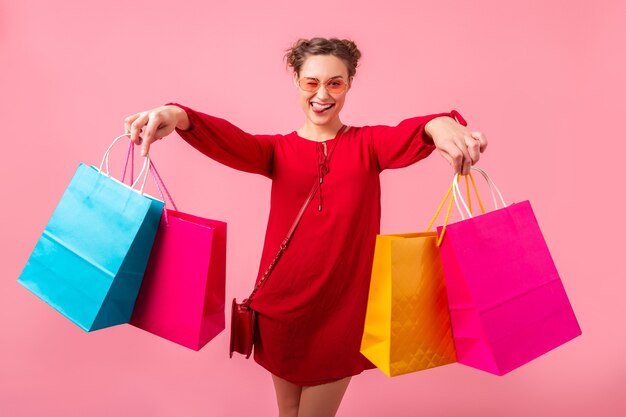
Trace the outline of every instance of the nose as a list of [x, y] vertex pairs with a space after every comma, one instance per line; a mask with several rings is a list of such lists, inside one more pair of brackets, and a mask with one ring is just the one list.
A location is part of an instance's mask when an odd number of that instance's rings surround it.
[[319, 88], [316, 94], [317, 97], [321, 100], [328, 98], [330, 95], [327, 90], [325, 85], [323, 83]]

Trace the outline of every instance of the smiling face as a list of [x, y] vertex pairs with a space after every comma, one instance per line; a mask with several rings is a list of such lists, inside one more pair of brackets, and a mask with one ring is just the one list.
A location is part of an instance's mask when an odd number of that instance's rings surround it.
[[[299, 102], [306, 116], [305, 127], [313, 131], [321, 129], [337, 130], [341, 125], [339, 114], [344, 104], [346, 95], [351, 81], [348, 75], [348, 68], [341, 59], [331, 55], [311, 55], [304, 61], [299, 74], [294, 73], [294, 81], [299, 92]], [[320, 88], [315, 92], [306, 91], [298, 86], [298, 80], [319, 80]], [[327, 90], [326, 85], [340, 79], [348, 84], [348, 88], [339, 93], [331, 93]]]

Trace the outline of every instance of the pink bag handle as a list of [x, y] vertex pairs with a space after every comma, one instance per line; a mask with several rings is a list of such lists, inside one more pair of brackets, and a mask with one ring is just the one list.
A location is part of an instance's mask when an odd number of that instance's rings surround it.
[[151, 168], [152, 168], [151, 172], [153, 176], [154, 181], [158, 191], [161, 198], [164, 203], [163, 212], [164, 219], [166, 224], [170, 222], [167, 213], [166, 200], [161, 189], [161, 185], [173, 207], [175, 211], [179, 211], [174, 201], [166, 187], [162, 179], [151, 160]]
[[[156, 168], [152, 160], [150, 160], [151, 173], [157, 189], [162, 201], [164, 202], [163, 215], [166, 223], [168, 223], [167, 206], [167, 202], [163, 194], [161, 187], [162, 187], [175, 211], [179, 211], [175, 203]], [[124, 182], [128, 166], [130, 160], [130, 182], [134, 182], [134, 165], [132, 161], [134, 157], [134, 144], [131, 140], [129, 147], [122, 175], [121, 182]]]
[[[150, 160], [151, 173], [160, 196], [165, 205], [166, 201], [164, 197], [160, 187], [162, 186], [174, 209], [174, 210], [178, 211], [177, 207], [175, 203], [157, 170], [152, 160]], [[123, 173], [122, 174], [121, 182], [124, 182], [129, 162], [134, 156], [134, 144], [130, 141]], [[134, 173], [134, 164], [130, 163], [130, 182], [133, 183]]]
[[165, 184], [158, 172], [155, 165], [154, 165], [153, 161], [150, 161], [151, 167], [151, 173], [155, 182], [158, 191], [161, 197], [164, 202], [166, 201], [162, 193], [160, 185], [162, 186], [171, 204], [175, 211], [179, 211]]

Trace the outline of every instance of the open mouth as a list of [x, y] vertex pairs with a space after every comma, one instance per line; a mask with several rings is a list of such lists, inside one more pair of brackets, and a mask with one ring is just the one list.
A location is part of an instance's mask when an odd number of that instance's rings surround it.
[[335, 103], [324, 104], [315, 102], [311, 102], [310, 105], [313, 111], [317, 113], [323, 113], [335, 106]]

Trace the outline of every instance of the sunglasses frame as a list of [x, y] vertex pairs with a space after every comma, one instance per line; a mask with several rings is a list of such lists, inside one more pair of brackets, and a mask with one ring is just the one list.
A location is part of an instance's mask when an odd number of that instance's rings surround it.
[[[302, 77], [297, 80], [297, 84], [300, 89], [307, 92], [316, 93], [321, 88], [322, 84], [327, 91], [327, 92], [331, 94], [339, 94], [343, 93], [349, 89], [349, 83], [342, 77], [334, 77], [322, 83], [319, 79], [312, 77]], [[331, 92], [328, 87], [328, 84], [338, 79], [344, 82], [344, 87], [341, 91], [335, 92]], [[313, 90], [310, 90], [302, 87], [301, 82], [304, 80], [314, 80], [319, 83], [317, 88]]]

